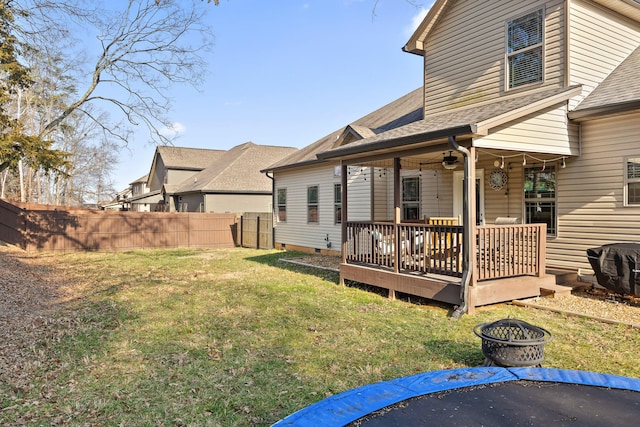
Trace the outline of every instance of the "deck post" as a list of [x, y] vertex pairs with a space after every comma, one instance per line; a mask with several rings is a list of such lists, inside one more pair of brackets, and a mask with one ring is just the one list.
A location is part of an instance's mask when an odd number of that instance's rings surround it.
[[399, 274], [400, 254], [400, 246], [399, 225], [401, 221], [401, 180], [400, 175], [401, 165], [400, 158], [396, 157], [394, 160], [394, 237], [395, 241], [394, 248], [394, 272]]
[[[348, 173], [347, 168], [348, 168], [347, 164], [341, 161], [341, 263], [346, 265], [347, 251], [347, 223], [348, 219], [347, 210], [348, 206], [347, 201], [347, 177]], [[339, 284], [341, 285], [345, 285], [344, 279], [342, 273], [340, 273]]]
[[538, 261], [538, 268], [537, 277], [544, 277], [546, 274], [546, 247], [547, 227], [546, 223], [540, 224], [538, 240], [538, 249], [537, 253]]

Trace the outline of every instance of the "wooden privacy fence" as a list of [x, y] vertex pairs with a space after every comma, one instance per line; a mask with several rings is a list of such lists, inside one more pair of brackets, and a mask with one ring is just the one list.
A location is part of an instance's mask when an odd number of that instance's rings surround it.
[[114, 251], [153, 248], [227, 248], [234, 247], [238, 236], [238, 219], [236, 214], [202, 213], [161, 213], [97, 211], [56, 206], [8, 202], [0, 200], [0, 240], [20, 247], [28, 251], [42, 250], [63, 251], [89, 250], [94, 251]]
[[273, 215], [270, 213], [244, 213], [240, 218], [239, 228], [240, 230], [240, 246], [244, 247], [262, 249], [268, 249], [273, 248]]

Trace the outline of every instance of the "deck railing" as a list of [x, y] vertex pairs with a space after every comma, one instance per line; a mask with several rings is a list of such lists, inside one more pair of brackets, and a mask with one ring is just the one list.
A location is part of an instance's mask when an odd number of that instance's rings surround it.
[[539, 275], [544, 274], [545, 268], [546, 244], [546, 224], [524, 224], [522, 225], [494, 225], [477, 227], [476, 242], [477, 251], [476, 276], [478, 280], [482, 280], [525, 275]]
[[[349, 222], [346, 226], [347, 235], [345, 259], [348, 263], [370, 265], [394, 270], [399, 273], [409, 273], [438, 274], [456, 277], [462, 277], [462, 250], [463, 226], [455, 225], [437, 225], [418, 223], [395, 224], [387, 222]], [[525, 275], [539, 275], [544, 272], [544, 265], [546, 228], [544, 224], [528, 224], [524, 225], [506, 225], [480, 226], [476, 227], [475, 243], [475, 272], [477, 280], [484, 280]]]
[[411, 223], [396, 225], [386, 222], [348, 222], [347, 230], [346, 260], [350, 263], [372, 264], [377, 266], [393, 269], [398, 272], [434, 273], [458, 277], [462, 276], [461, 248], [463, 227], [452, 225], [431, 225], [416, 223]]

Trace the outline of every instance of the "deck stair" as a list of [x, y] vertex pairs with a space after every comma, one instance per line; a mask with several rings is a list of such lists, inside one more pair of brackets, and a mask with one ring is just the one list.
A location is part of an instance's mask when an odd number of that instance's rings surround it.
[[541, 296], [554, 298], [563, 296], [570, 295], [574, 289], [590, 285], [578, 281], [578, 277], [577, 272], [571, 270], [555, 269], [546, 269], [546, 275], [555, 276], [555, 284], [549, 283], [545, 283], [540, 286], [540, 294]]

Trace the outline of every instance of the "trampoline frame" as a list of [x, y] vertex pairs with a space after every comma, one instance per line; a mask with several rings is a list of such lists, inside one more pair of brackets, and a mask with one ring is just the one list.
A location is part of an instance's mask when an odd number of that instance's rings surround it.
[[640, 392], [640, 379], [631, 378], [607, 374], [582, 371], [545, 368], [523, 368], [480, 367], [428, 372], [368, 385], [343, 392], [325, 399], [300, 410], [275, 423], [272, 427], [312, 427], [330, 427], [343, 426], [388, 406], [413, 398], [437, 392], [487, 384], [512, 381], [541, 381], [606, 387]]

